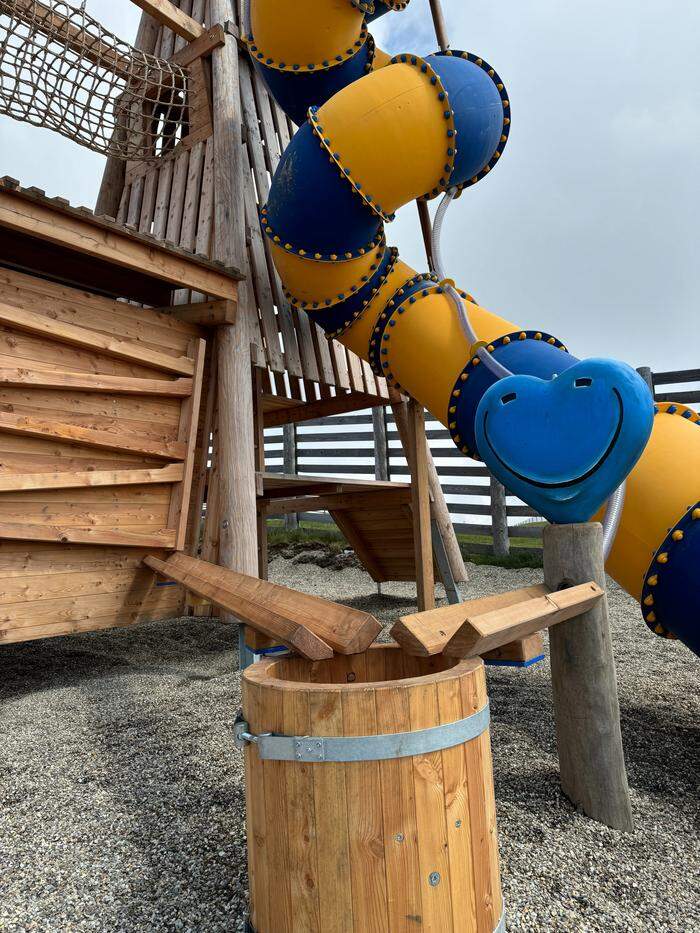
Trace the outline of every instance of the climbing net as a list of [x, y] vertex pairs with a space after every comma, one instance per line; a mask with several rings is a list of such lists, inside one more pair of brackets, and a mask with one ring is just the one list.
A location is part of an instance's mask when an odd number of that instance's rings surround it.
[[179, 66], [135, 49], [106, 30], [82, 8], [78, 8], [60, 0], [0, 0], [0, 112], [17, 120], [51, 129], [94, 151], [127, 160], [152, 161], [172, 149], [187, 132], [187, 71]]

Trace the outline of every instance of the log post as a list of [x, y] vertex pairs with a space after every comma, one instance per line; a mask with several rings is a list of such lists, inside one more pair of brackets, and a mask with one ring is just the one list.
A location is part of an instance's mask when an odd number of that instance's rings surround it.
[[655, 396], [655, 389], [653, 379], [653, 374], [651, 368], [647, 366], [637, 367], [637, 373], [643, 378], [650, 390], [653, 399]]
[[[549, 633], [554, 709], [562, 788], [567, 797], [589, 817], [619, 830], [632, 831], [633, 827], [630, 798], [622, 742], [616, 676], [610, 633], [606, 595], [592, 608], [580, 616], [554, 627]], [[552, 591], [592, 581], [605, 590], [606, 584], [602, 544], [602, 526], [598, 523], [547, 525], [544, 530], [544, 582]]]
[[[255, 576], [258, 572], [255, 464], [254, 405], [251, 374], [251, 356], [246, 282], [239, 284], [239, 314], [235, 324], [218, 326], [216, 333], [218, 370], [218, 456], [219, 561], [222, 566]], [[243, 209], [243, 171], [241, 162], [242, 136], [237, 44], [233, 37], [228, 36], [225, 45], [214, 50], [212, 56], [215, 167], [215, 258], [243, 270], [246, 266], [245, 216]], [[230, 0], [211, 0], [209, 17], [212, 23], [225, 22], [231, 15]]]
[[425, 438], [424, 410], [422, 405], [411, 398], [407, 403], [408, 445], [407, 454], [411, 476], [412, 510], [418, 609], [423, 611], [435, 608], [435, 593], [432, 545], [430, 490], [428, 479], [427, 460], [428, 453]]
[[[286, 474], [296, 475], [298, 470], [297, 459], [297, 443], [296, 424], [292, 422], [283, 425], [283, 472]], [[290, 513], [285, 516], [284, 521], [285, 529], [289, 531], [297, 529], [299, 525], [298, 515], [295, 513]]]
[[[446, 501], [442, 489], [439, 476], [433, 460], [428, 441], [424, 440], [427, 450], [427, 463], [428, 477], [432, 502], [432, 515], [442, 536], [446, 553], [455, 582], [467, 582], [468, 576], [457, 538]], [[406, 406], [402, 403], [392, 403], [392, 410], [397, 430], [407, 459], [410, 446]]]
[[374, 448], [375, 480], [384, 482], [389, 481], [390, 472], [389, 469], [389, 453], [387, 435], [385, 409], [382, 405], [372, 409], [372, 417]]
[[494, 476], [490, 476], [490, 497], [492, 526], [493, 554], [497, 557], [508, 557], [510, 550], [507, 516], [506, 491], [504, 487]]

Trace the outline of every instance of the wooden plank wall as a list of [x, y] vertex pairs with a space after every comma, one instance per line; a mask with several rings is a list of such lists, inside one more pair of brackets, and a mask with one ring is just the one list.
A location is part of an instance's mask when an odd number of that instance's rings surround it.
[[182, 611], [184, 593], [180, 587], [162, 585], [152, 572], [141, 567], [142, 556], [184, 546], [190, 473], [193, 467], [193, 444], [204, 348], [198, 328], [164, 315], [0, 268], [0, 464], [0, 644], [175, 616]]
[[[267, 198], [272, 174], [295, 129], [272, 99], [243, 51], [239, 52], [241, 99], [245, 133], [245, 208], [248, 246], [249, 314], [252, 321], [252, 353], [254, 365], [267, 368], [265, 390], [290, 397], [309, 399], [327, 397], [334, 389], [364, 392], [383, 398], [389, 398], [385, 380], [376, 378], [366, 363], [334, 341], [329, 343], [320, 328], [313, 324], [305, 313], [292, 312], [285, 299], [258, 221], [258, 210]], [[211, 137], [188, 150], [181, 149], [153, 164], [129, 164], [117, 219], [123, 223], [209, 257], [214, 251], [214, 145]], [[157, 32], [154, 53], [168, 59], [183, 47], [184, 41], [162, 26]], [[207, 0], [176, 0], [176, 5], [199, 22], [209, 25]], [[238, 0], [232, 0], [231, 20], [237, 26], [240, 21]], [[177, 302], [197, 300], [204, 296], [179, 292]]]

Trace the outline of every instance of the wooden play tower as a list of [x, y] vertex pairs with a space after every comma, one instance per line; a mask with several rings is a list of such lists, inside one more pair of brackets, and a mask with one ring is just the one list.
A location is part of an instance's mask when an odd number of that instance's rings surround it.
[[[56, 129], [109, 156], [94, 213], [5, 177], [0, 188], [2, 372], [0, 376], [0, 529], [2, 566], [16, 582], [1, 595], [0, 643], [126, 624], [206, 609], [204, 598], [189, 599], [184, 587], [164, 584], [141, 560], [156, 547], [155, 560], [173, 549], [238, 572], [266, 578], [266, 516], [327, 508], [375, 581], [416, 580], [422, 609], [434, 605], [433, 545], [439, 560], [437, 572], [456, 595], [454, 581], [465, 580], [465, 570], [424, 433], [422, 409], [395, 393], [363, 361], [324, 334], [303, 312], [292, 312], [282, 292], [257, 220], [276, 165], [295, 130], [268, 94], [239, 42], [240, 9], [228, 0], [137, 1], [143, 12], [134, 49], [111, 39], [95, 21], [65, 4], [9, 0], [0, 9], [9, 22], [6, 57], [26, 82], [31, 43], [42, 39], [82, 67], [114, 82], [119, 95], [110, 112], [106, 93], [97, 120], [86, 104], [82, 122], [65, 114], [82, 103], [77, 91], [59, 118], [35, 88], [2, 103], [6, 112]], [[412, 474], [411, 485], [266, 473], [263, 429], [387, 404], [392, 406]], [[41, 617], [26, 607], [46, 599]], [[15, 597], [20, 587], [26, 602], [23, 610]]]

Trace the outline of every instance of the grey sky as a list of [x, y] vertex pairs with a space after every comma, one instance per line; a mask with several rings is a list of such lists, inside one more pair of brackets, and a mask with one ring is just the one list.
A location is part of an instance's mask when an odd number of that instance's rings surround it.
[[[700, 254], [695, 223], [700, 204], [698, 153], [700, 149], [700, 63], [697, 56], [700, 10], [696, 0], [587, 0], [586, 4], [548, 0], [503, 0], [495, 6], [443, 0], [453, 47], [479, 53], [498, 70], [508, 86], [513, 118], [512, 136], [502, 162], [488, 178], [466, 193], [452, 208], [445, 227], [443, 251], [450, 274], [486, 306], [522, 326], [538, 328], [558, 335], [578, 355], [614, 356], [658, 369], [699, 367], [700, 352], [693, 338], [698, 319], [697, 270]], [[0, 117], [0, 171], [86, 205], [94, 203], [103, 159], [56, 136]], [[375, 26], [377, 41], [389, 51], [430, 52], [435, 46], [427, 0], [413, 0], [407, 12], [388, 16]], [[140, 13], [128, 0], [88, 0], [88, 11], [127, 40], [133, 38]], [[426, 267], [414, 205], [403, 209], [389, 233], [407, 261], [422, 269]]]

